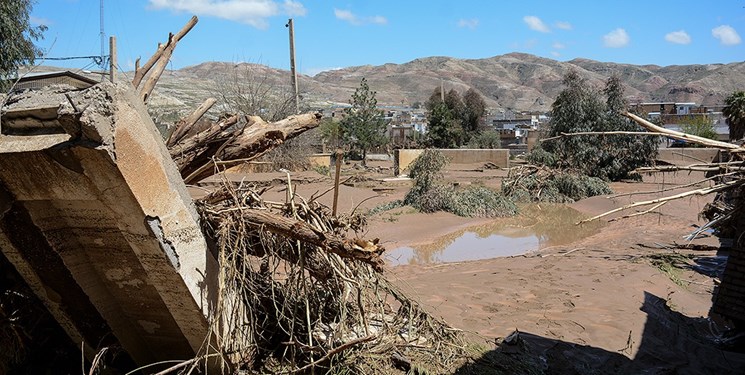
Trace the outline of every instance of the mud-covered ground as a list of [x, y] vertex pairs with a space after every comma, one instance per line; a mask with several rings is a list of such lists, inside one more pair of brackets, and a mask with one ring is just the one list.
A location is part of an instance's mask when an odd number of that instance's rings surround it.
[[[709, 233], [689, 243], [683, 238], [703, 223], [697, 214], [713, 197], [692, 197], [668, 203], [652, 213], [608, 222], [619, 215], [606, 217], [599, 222], [575, 226], [576, 217], [588, 217], [628, 203], [660, 197], [660, 192], [615, 198], [597, 197], [567, 205], [576, 212], [547, 205], [525, 206], [520, 217], [508, 219], [471, 219], [446, 213], [422, 214], [407, 206], [370, 216], [366, 238], [379, 237], [389, 251], [387, 274], [435, 315], [471, 335], [476, 367], [463, 367], [464, 374], [484, 371], [478, 364], [488, 363], [504, 350], [494, 344], [517, 329], [522, 334], [517, 350], [536, 359], [534, 367], [550, 373], [745, 373], [745, 356], [720, 348], [721, 326], [707, 319], [713, 292], [727, 252], [717, 250], [720, 241]], [[411, 181], [395, 179], [389, 162], [371, 162], [372, 171], [345, 164], [342, 180], [350, 178], [340, 190], [339, 213], [369, 209], [405, 196]], [[450, 165], [445, 175], [446, 180], [460, 185], [477, 184], [498, 188], [507, 172], [476, 165]], [[659, 190], [703, 179], [696, 173], [645, 177], [642, 183], [612, 183], [615, 193]], [[263, 197], [272, 200], [285, 200], [287, 175], [281, 173], [227, 174], [228, 179], [270, 187]], [[334, 180], [313, 171], [291, 174], [295, 191], [305, 198], [325, 192]], [[333, 195], [330, 191], [318, 199], [331, 207]], [[457, 239], [469, 234], [479, 241], [461, 242], [452, 248]], [[525, 248], [531, 251], [519, 256], [492, 257], [501, 253], [514, 254]], [[688, 244], [704, 245], [695, 250], [683, 248]], [[201, 188], [191, 188], [195, 197], [203, 194]], [[482, 246], [498, 249], [484, 254]], [[480, 252], [477, 257], [490, 259], [465, 260]], [[400, 259], [403, 247], [408, 258]]]

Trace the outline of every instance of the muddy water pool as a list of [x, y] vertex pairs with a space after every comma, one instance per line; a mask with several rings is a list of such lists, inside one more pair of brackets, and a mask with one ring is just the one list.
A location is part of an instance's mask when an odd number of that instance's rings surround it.
[[387, 252], [386, 261], [392, 265], [417, 264], [432, 264], [467, 261], [519, 255], [555, 246], [566, 245], [598, 233], [603, 226], [603, 222], [599, 221], [577, 225], [575, 223], [587, 217], [578, 211], [561, 204], [532, 204], [521, 207], [519, 216], [509, 218], [499, 218], [487, 224], [469, 228], [434, 240], [428, 244], [409, 247], [400, 247]]

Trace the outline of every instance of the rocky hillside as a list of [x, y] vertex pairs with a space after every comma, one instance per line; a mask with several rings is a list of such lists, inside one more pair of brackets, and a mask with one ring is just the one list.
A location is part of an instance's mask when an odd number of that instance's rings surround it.
[[[321, 108], [348, 102], [351, 94], [358, 85], [361, 78], [366, 77], [372, 89], [377, 90], [379, 103], [391, 105], [409, 104], [425, 101], [434, 89], [442, 82], [447, 90], [454, 88], [462, 92], [471, 87], [479, 91], [493, 108], [533, 111], [548, 111], [554, 98], [562, 88], [561, 78], [568, 71], [573, 68], [599, 88], [612, 73], [619, 74], [627, 86], [627, 93], [631, 101], [664, 101], [693, 102], [709, 105], [721, 104], [726, 96], [745, 87], [745, 63], [668, 66], [618, 64], [579, 59], [563, 62], [521, 53], [512, 53], [483, 59], [459, 59], [447, 57], [431, 57], [418, 59], [402, 64], [368, 65], [323, 72], [313, 77], [299, 75], [300, 94], [309, 106]], [[168, 72], [161, 79], [153, 104], [174, 110], [183, 104], [192, 107], [208, 96], [220, 95], [237, 82], [254, 82], [253, 87], [286, 86], [290, 83], [289, 72], [255, 64], [209, 62], [198, 65]]]

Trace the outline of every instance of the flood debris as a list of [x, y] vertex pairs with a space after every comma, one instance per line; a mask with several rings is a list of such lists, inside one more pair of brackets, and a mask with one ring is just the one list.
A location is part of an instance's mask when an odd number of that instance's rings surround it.
[[243, 116], [233, 115], [212, 124], [206, 129], [189, 136], [189, 122], [183, 122], [168, 140], [170, 153], [186, 183], [194, 183], [239, 163], [247, 162], [258, 158], [288, 140], [306, 131], [318, 126], [322, 117], [320, 113], [312, 113], [293, 116], [270, 124], [257, 116]]
[[[333, 216], [329, 208], [312, 199], [306, 200], [296, 195], [286, 202], [265, 201], [258, 192], [246, 187], [236, 189], [227, 185], [196, 203], [204, 219], [205, 232], [217, 246], [220, 265], [220, 293], [217, 320], [224, 335], [222, 353], [232, 353], [232, 361], [242, 368], [259, 372], [294, 373], [313, 369], [320, 372], [334, 371], [356, 373], [374, 373], [389, 372], [399, 365], [401, 356], [429, 371], [439, 372], [444, 368], [451, 368], [462, 359], [463, 343], [459, 332], [431, 316], [389, 282], [381, 272], [383, 247], [376, 241], [356, 237], [364, 231], [365, 221], [359, 214]], [[346, 238], [346, 232], [354, 233], [354, 238]]]
[[[652, 207], [632, 215], [650, 213], [667, 202], [694, 196], [717, 194], [714, 202], [704, 207], [702, 215], [710, 221], [687, 238], [694, 239], [705, 228], [715, 230], [721, 237], [732, 237], [731, 249], [721, 280], [715, 291], [710, 315], [725, 335], [740, 337], [745, 330], [745, 288], [745, 245], [743, 233], [745, 233], [745, 205], [743, 185], [745, 181], [743, 162], [743, 155], [745, 148], [741, 145], [708, 139], [671, 130], [658, 126], [631, 113], [626, 112], [622, 114], [634, 121], [652, 134], [661, 135], [720, 150], [720, 155], [725, 156], [725, 161], [718, 157], [710, 163], [700, 162], [689, 166], [659, 167], [640, 168], [636, 171], [649, 174], [684, 171], [702, 171], [707, 173], [706, 179], [699, 182], [708, 182], [709, 186], [697, 188], [674, 194], [668, 194], [662, 197], [650, 200], [634, 202], [585, 220], [596, 220], [610, 214], [641, 207]], [[693, 183], [684, 187], [693, 187]]]
[[[176, 126], [164, 142], [144, 107], [176, 44], [198, 22], [195, 16], [176, 34], [170, 37], [143, 66], [137, 65], [132, 85], [102, 83], [81, 91], [55, 87], [9, 97], [0, 114], [0, 247], [3, 261], [12, 266], [73, 343], [84, 352], [91, 374], [115, 362], [135, 365], [161, 373], [207, 369], [211, 373], [286, 373], [325, 372], [370, 373], [391, 372], [404, 357], [411, 368], [432, 373], [453, 370], [465, 357], [461, 333], [429, 314], [385, 279], [380, 240], [362, 238], [366, 220], [360, 215], [335, 215], [313, 198], [306, 200], [288, 190], [287, 202], [264, 201], [259, 190], [225, 183], [194, 206], [184, 184], [216, 174], [232, 164], [253, 159], [319, 124], [320, 113], [301, 114], [270, 123], [256, 116], [229, 114], [200, 128], [196, 123], [216, 101], [209, 99]], [[5, 357], [11, 363], [24, 354], [20, 351]], [[126, 360], [113, 360], [110, 353], [120, 353]], [[2, 326], [2, 334], [22, 331]], [[0, 310], [6, 316], [5, 298]]]
[[164, 144], [144, 106], [128, 86], [103, 83], [81, 91], [54, 90], [22, 93], [3, 108], [3, 125], [0, 137], [0, 250], [76, 345], [92, 360], [102, 343], [121, 346], [136, 363], [146, 363], [175, 358], [186, 358], [197, 354], [208, 336], [208, 320], [213, 290], [205, 277], [218, 267], [208, 249], [199, 224], [199, 217]]

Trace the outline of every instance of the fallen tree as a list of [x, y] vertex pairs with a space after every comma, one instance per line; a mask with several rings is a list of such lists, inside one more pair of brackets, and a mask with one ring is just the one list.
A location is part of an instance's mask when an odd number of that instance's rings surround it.
[[[208, 98], [188, 116], [176, 123], [166, 140], [169, 151], [186, 183], [195, 183], [238, 163], [256, 159], [290, 139], [318, 126], [322, 117], [320, 113], [311, 113], [292, 116], [278, 121], [269, 123], [257, 116], [230, 114], [211, 124], [204, 130], [197, 127], [198, 122], [217, 101], [213, 98]], [[140, 68], [138, 58], [132, 85], [138, 92], [140, 98], [146, 103], [163, 72], [178, 43], [197, 23], [198, 19], [194, 16], [175, 34], [169, 34], [167, 42], [159, 45], [152, 57]]]

